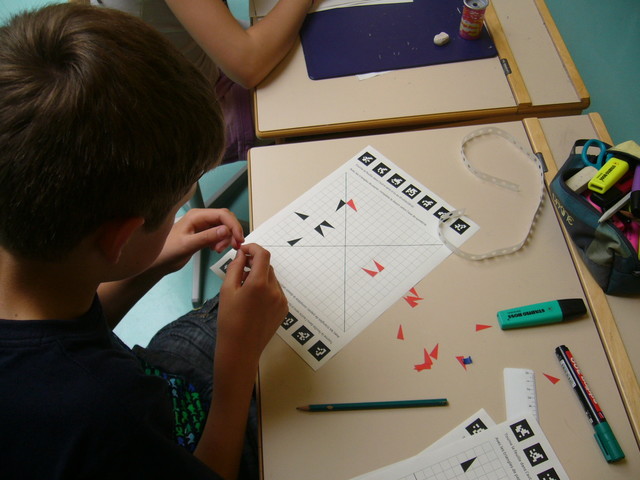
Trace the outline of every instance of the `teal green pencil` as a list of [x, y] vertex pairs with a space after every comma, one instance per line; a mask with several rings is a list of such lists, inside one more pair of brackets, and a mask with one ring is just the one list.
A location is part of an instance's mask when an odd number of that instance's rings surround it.
[[439, 398], [437, 399], [423, 399], [411, 400], [389, 401], [371, 402], [349, 403], [317, 404], [306, 405], [297, 407], [297, 410], [313, 412], [328, 412], [333, 411], [356, 410], [379, 409], [402, 408], [440, 406], [444, 406], [448, 404], [447, 398]]

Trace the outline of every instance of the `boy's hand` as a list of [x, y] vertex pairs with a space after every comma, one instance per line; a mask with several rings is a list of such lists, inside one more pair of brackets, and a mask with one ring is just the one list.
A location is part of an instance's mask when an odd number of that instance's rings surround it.
[[[238, 359], [257, 363], [262, 351], [284, 319], [288, 309], [288, 302], [277, 279], [273, 268], [270, 264], [270, 253], [255, 243], [241, 246], [236, 257], [228, 266], [226, 277], [220, 290], [220, 308], [218, 320], [218, 341], [217, 354], [233, 351]], [[251, 271], [244, 271], [247, 266]]]
[[244, 241], [242, 227], [233, 213], [226, 209], [190, 209], [180, 220], [176, 222], [168, 236], [162, 251], [154, 263], [154, 267], [162, 269], [165, 274], [179, 270], [188, 262], [193, 254], [204, 248], [210, 248], [220, 253], [230, 245], [237, 250]]
[[[194, 454], [224, 478], [237, 478], [238, 469], [245, 436], [247, 415], [258, 369], [260, 355], [287, 313], [287, 300], [271, 266], [269, 252], [256, 244], [248, 244], [240, 247], [234, 260], [228, 265], [226, 277], [220, 290], [215, 357], [213, 364], [213, 387], [212, 402], [203, 433]], [[246, 273], [245, 268], [251, 269]]]

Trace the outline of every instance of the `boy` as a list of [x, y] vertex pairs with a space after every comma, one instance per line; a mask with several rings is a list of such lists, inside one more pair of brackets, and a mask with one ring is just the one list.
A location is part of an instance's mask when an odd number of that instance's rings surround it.
[[[18, 16], [0, 30], [0, 328], [0, 477], [5, 478], [236, 478], [259, 356], [285, 315], [288, 305], [269, 262], [269, 253], [257, 245], [243, 245], [242, 227], [227, 210], [191, 210], [174, 226], [174, 214], [189, 197], [199, 176], [216, 165], [224, 147], [222, 118], [208, 82], [159, 35], [139, 20], [120, 12], [72, 4], [58, 4]], [[201, 432], [197, 431], [199, 417], [192, 408], [196, 428], [183, 437], [201, 437], [193, 455], [176, 442], [176, 421], [189, 414], [179, 411], [181, 392], [198, 401], [192, 386], [146, 362], [154, 355], [139, 359], [110, 332], [131, 306], [164, 275], [182, 267], [196, 251], [207, 246], [220, 251], [230, 245], [239, 251], [220, 290], [219, 305], [208, 306], [217, 316], [213, 394]], [[161, 376], [145, 375], [145, 369]]]

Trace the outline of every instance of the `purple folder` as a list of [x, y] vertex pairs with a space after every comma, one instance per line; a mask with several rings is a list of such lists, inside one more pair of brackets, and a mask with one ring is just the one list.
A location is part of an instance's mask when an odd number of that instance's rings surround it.
[[[374, 72], [456, 62], [492, 57], [498, 53], [485, 27], [477, 40], [465, 40], [458, 36], [463, 0], [415, 0], [411, 3], [404, 3], [340, 8], [309, 14], [301, 30], [301, 40], [309, 77], [314, 80]], [[434, 36], [443, 31], [450, 35], [449, 43], [437, 47], [433, 41]]]

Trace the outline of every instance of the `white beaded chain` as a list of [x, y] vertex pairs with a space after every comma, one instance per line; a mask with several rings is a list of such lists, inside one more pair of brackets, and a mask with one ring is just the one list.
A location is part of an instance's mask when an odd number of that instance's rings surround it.
[[515, 245], [501, 248], [483, 254], [474, 254], [465, 252], [448, 241], [445, 235], [445, 228], [450, 222], [463, 216], [465, 209], [454, 210], [445, 214], [440, 217], [438, 233], [441, 241], [455, 254], [466, 259], [476, 261], [511, 254], [519, 250], [526, 243], [530, 236], [537, 216], [543, 204], [545, 184], [544, 179], [544, 169], [541, 160], [526, 149], [510, 134], [498, 128], [489, 127], [476, 130], [465, 136], [462, 141], [461, 151], [462, 161], [473, 174], [483, 180], [515, 192], [521, 190], [518, 184], [492, 176], [478, 170], [469, 162], [465, 151], [466, 143], [478, 137], [488, 135], [496, 135], [510, 142], [526, 155], [538, 167], [540, 182], [540, 196], [538, 204], [535, 210], [527, 233], [522, 241]]

